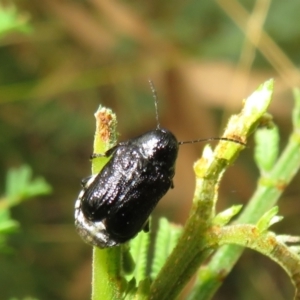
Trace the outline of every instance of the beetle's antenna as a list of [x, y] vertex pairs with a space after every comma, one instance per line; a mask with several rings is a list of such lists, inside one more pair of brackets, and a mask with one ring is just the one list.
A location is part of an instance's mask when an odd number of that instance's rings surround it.
[[154, 86], [154, 84], [151, 79], [147, 80], [149, 81], [150, 89], [151, 89], [154, 100], [155, 106], [156, 115], [157, 129], [160, 129], [159, 117], [158, 108], [158, 98], [156, 90]]
[[213, 138], [200, 139], [188, 141], [179, 141], [178, 143], [179, 145], [188, 144], [196, 143], [200, 142], [209, 141], [215, 141], [217, 140], [228, 141], [232, 142], [245, 146], [247, 145], [243, 142], [235, 139], [220, 137], [211, 137]]
[[[211, 138], [199, 139], [188, 141], [180, 141], [179, 140], [178, 145], [189, 144], [207, 141], [213, 141], [220, 140], [232, 142], [245, 146], [247, 145], [244, 142], [234, 139], [222, 137], [213, 137]], [[158, 106], [158, 99], [157, 92], [154, 85], [153, 81], [150, 78], [148, 81], [151, 89], [154, 100], [155, 105], [156, 117], [157, 125], [157, 129], [160, 129], [159, 117]]]

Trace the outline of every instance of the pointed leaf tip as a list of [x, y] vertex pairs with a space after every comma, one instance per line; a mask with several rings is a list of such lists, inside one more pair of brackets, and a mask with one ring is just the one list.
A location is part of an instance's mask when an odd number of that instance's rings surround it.
[[244, 108], [244, 112], [246, 116], [248, 115], [250, 116], [254, 114], [258, 114], [263, 115], [265, 112], [270, 103], [273, 90], [274, 80], [270, 79], [259, 86], [256, 91], [251, 94], [246, 100]]
[[262, 232], [268, 230], [269, 227], [275, 223], [276, 223], [282, 220], [282, 218], [281, 216], [277, 216], [278, 210], [278, 206], [275, 206], [268, 211], [261, 217], [257, 223], [257, 227], [260, 232]]

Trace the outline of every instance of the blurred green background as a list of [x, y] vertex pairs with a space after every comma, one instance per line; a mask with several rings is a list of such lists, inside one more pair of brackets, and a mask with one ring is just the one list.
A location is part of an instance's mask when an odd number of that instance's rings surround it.
[[[53, 191], [50, 195], [36, 198], [12, 209], [12, 216], [22, 224], [21, 230], [10, 238], [11, 254], [0, 254], [0, 299], [30, 296], [45, 300], [62, 299], [89, 299], [91, 276], [91, 248], [83, 243], [75, 232], [73, 224], [74, 202], [80, 190], [80, 180], [90, 174], [89, 156], [92, 151], [94, 128], [94, 113], [100, 103], [113, 109], [118, 115], [120, 140], [125, 140], [155, 127], [154, 105], [148, 82], [150, 77], [155, 84], [159, 98], [160, 122], [181, 140], [221, 136], [222, 128], [230, 114], [240, 112], [243, 99], [265, 80], [271, 77], [275, 77], [275, 92], [271, 112], [280, 128], [283, 147], [291, 129], [292, 87], [299, 85], [300, 75], [297, 67], [300, 61], [299, 0], [269, 0], [245, 1], [230, 0], [148, 1], [82, 0], [2, 1], [0, 9], [0, 30], [6, 27], [8, 11], [12, 11], [18, 23], [17, 27], [7, 28], [0, 38], [0, 159], [1, 193], [4, 189], [5, 175], [8, 169], [25, 163], [31, 166], [35, 175], [41, 175], [51, 184]], [[214, 299], [234, 299], [283, 300], [292, 298], [293, 288], [284, 272], [274, 263], [254, 252], [247, 250]], [[170, 191], [155, 211], [154, 226], [158, 216], [164, 215], [176, 223], [184, 223], [190, 208], [194, 184], [192, 165], [201, 152], [203, 144], [182, 146], [179, 154], [174, 190]], [[221, 185], [219, 209], [223, 209], [232, 204], [246, 203], [254, 190], [258, 173], [253, 161], [253, 143], [251, 139], [243, 153], [225, 175]], [[280, 214], [285, 216], [285, 220], [273, 228], [276, 232], [300, 235], [299, 175], [287, 190], [280, 203]]]

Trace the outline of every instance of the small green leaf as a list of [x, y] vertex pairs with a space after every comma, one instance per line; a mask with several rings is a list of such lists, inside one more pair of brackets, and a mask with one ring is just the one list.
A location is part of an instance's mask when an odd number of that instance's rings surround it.
[[146, 278], [147, 261], [148, 255], [148, 248], [150, 240], [150, 233], [140, 232], [135, 238], [130, 241], [130, 252], [134, 260], [135, 264], [135, 268], [133, 274], [133, 275], [136, 279], [137, 283], [138, 282]]
[[241, 205], [235, 205], [225, 210], [216, 215], [216, 216], [213, 220], [213, 224], [216, 225], [222, 226], [227, 224], [233, 217], [239, 213], [243, 206]]
[[248, 97], [243, 109], [244, 114], [246, 117], [249, 116], [251, 117], [257, 114], [263, 115], [270, 103], [273, 91], [274, 80], [273, 79], [269, 79], [269, 80], [260, 85], [255, 92], [254, 92]]
[[175, 246], [178, 239], [182, 231], [182, 228], [178, 226], [169, 223], [166, 218], [161, 218], [159, 221], [159, 225], [156, 239], [154, 249], [154, 255], [151, 272], [151, 278], [155, 278], [158, 273], [164, 264], [166, 260]]
[[6, 182], [5, 195], [0, 201], [0, 246], [2, 253], [6, 248], [6, 240], [5, 235], [15, 232], [19, 229], [19, 223], [11, 218], [9, 209], [10, 207], [19, 203], [23, 200], [37, 195], [47, 193], [51, 190], [50, 186], [46, 183], [44, 179], [40, 178], [34, 179], [36, 180], [31, 180], [32, 171], [29, 166], [23, 166], [18, 169], [10, 169], [7, 174], [6, 178]]
[[284, 218], [280, 216], [275, 215], [278, 213], [278, 208], [279, 207], [275, 206], [268, 211], [261, 217], [257, 223], [257, 227], [260, 232], [264, 232], [264, 231], [268, 230], [269, 227], [275, 223], [276, 223], [282, 220]]
[[32, 29], [28, 23], [29, 17], [29, 15], [25, 13], [19, 13], [16, 8], [16, 7], [12, 5], [8, 7], [4, 7], [0, 4], [0, 36], [2, 36], [12, 31], [19, 31], [24, 33], [28, 33], [32, 31]]
[[279, 134], [277, 126], [273, 126], [272, 128], [259, 128], [255, 133], [255, 142], [256, 142], [254, 158], [259, 169], [262, 174], [271, 171], [271, 170], [276, 162], [278, 157], [279, 147]]
[[0, 224], [0, 235], [3, 234], [7, 234], [15, 232], [19, 229], [19, 223], [16, 221], [12, 220], [8, 220], [6, 221], [1, 221]]
[[51, 188], [49, 184], [41, 177], [36, 178], [32, 180], [32, 171], [30, 167], [26, 165], [24, 165], [17, 169], [9, 169], [6, 179], [6, 183], [5, 194], [10, 206], [15, 205], [24, 200], [30, 198], [40, 195], [47, 194], [51, 192]]

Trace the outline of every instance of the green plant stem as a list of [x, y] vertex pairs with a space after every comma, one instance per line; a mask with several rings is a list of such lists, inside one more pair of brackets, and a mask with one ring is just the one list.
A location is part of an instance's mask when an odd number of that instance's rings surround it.
[[[121, 251], [121, 247], [117, 247], [105, 249], [100, 249], [95, 247], [93, 248], [92, 285], [92, 300], [106, 300], [121, 299], [121, 293], [123, 282], [121, 275], [121, 259], [122, 255]], [[95, 114], [96, 120], [96, 130], [94, 140], [94, 153], [104, 153], [113, 146], [116, 144], [116, 127], [117, 123], [115, 114], [113, 114], [111, 110], [104, 108], [100, 106], [98, 110]], [[107, 162], [110, 159], [106, 157], [101, 157], [92, 160], [92, 174], [96, 174], [100, 172], [103, 167]]]
[[[199, 162], [203, 167], [195, 167], [205, 171], [201, 177], [197, 177], [196, 185], [196, 189], [194, 197], [194, 204], [192, 210], [191, 215], [183, 229], [183, 233], [178, 242], [174, 250], [169, 257], [166, 263], [151, 286], [150, 300], [174, 299], [178, 294], [186, 283], [196, 271], [199, 266], [208, 256], [214, 249], [207, 249], [206, 235], [212, 216], [211, 214], [213, 207], [216, 190], [215, 188], [227, 164], [223, 164], [225, 160], [220, 159], [216, 159], [211, 162], [205, 159]], [[229, 144], [228, 147], [233, 146]], [[242, 146], [237, 146], [241, 148]]]
[[[288, 144], [281, 155], [274, 167], [268, 174], [268, 176], [261, 177], [258, 182], [258, 186], [254, 194], [240, 216], [237, 220], [237, 223], [256, 223], [263, 213], [275, 205], [282, 194], [285, 188], [292, 180], [300, 167], [300, 138], [297, 120], [294, 120], [294, 131], [289, 140]], [[223, 280], [231, 270], [243, 252], [243, 248], [232, 245], [226, 245], [217, 251], [207, 266], [203, 268], [199, 271], [197, 283], [189, 299], [210, 299], [221, 285]], [[222, 274], [222, 278], [220, 278], [220, 274]], [[298, 120], [300, 119], [298, 113]]]
[[93, 251], [93, 266], [92, 289], [92, 300], [121, 299], [122, 279], [120, 275], [121, 257], [121, 248], [117, 247], [106, 249], [100, 249], [94, 246]]
[[[194, 167], [196, 175], [196, 187], [191, 214], [183, 230], [183, 233], [179, 240], [177, 245], [169, 257], [164, 266], [151, 286], [150, 300], [154, 300], [174, 299], [207, 256], [214, 250], [212, 245], [208, 248], [207, 238], [214, 214], [214, 208], [217, 196], [217, 190], [219, 182], [225, 170], [235, 159], [244, 146], [228, 142], [223, 141], [218, 144], [213, 154], [209, 148], [204, 149], [204, 157], [196, 163]], [[248, 98], [242, 111], [240, 114], [231, 118], [224, 134], [226, 138], [236, 138], [244, 142], [259, 123], [270, 102], [273, 88], [273, 82], [271, 79], [261, 86]]]
[[[279, 240], [277, 238], [275, 234], [271, 232], [260, 232], [256, 225], [242, 224], [226, 226], [225, 227], [216, 229], [219, 239], [219, 245], [226, 244], [235, 244], [255, 250], [269, 257], [283, 268], [289, 276], [296, 289], [295, 295], [295, 299], [300, 299], [300, 291], [298, 287], [300, 280], [300, 258], [298, 254], [294, 252], [286, 245]], [[244, 239], [246, 235], [248, 239]]]

